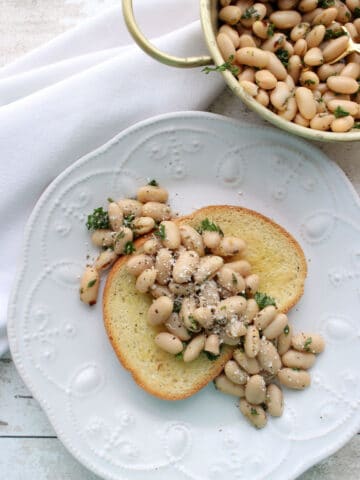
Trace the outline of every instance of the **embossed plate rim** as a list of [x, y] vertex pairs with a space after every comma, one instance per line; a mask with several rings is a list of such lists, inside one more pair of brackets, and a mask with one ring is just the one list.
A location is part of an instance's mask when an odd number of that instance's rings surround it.
[[[45, 190], [38, 201], [32, 213], [26, 226], [21, 260], [18, 264], [16, 276], [9, 303], [8, 320], [8, 332], [11, 351], [17, 368], [24, 381], [40, 403], [57, 433], [58, 437], [75, 457], [86, 466], [99, 475], [109, 478], [116, 478], [113, 474], [105, 471], [99, 466], [88, 461], [85, 454], [78, 450], [62, 428], [55, 412], [44, 397], [44, 392], [37, 391], [32, 382], [31, 376], [27, 371], [21, 356], [21, 351], [17, 349], [16, 329], [15, 331], [16, 319], [14, 305], [18, 288], [21, 283], [22, 274], [26, 267], [25, 259], [31, 234], [32, 224], [44, 202], [68, 174], [83, 164], [106, 151], [125, 137], [140, 131], [144, 128], [169, 120], [198, 118], [214, 122], [220, 122], [244, 129], [252, 126], [224, 116], [202, 112], [176, 112], [157, 116], [138, 123], [126, 129], [102, 146], [78, 160], [58, 176]], [[320, 454], [304, 460], [291, 474], [290, 478], [294, 478], [314, 464], [337, 450], [349, 440], [360, 429], [360, 421], [357, 421], [346, 433], [341, 440], [330, 445]], [[354, 188], [340, 168], [323, 153], [313, 146], [299, 139], [290, 137], [297, 147], [305, 146], [309, 150], [326, 161], [336, 174], [340, 176], [342, 181], [352, 196], [356, 207], [360, 208], [360, 200]], [[289, 140], [289, 135], [269, 127], [268, 131], [272, 132], [277, 138]]]

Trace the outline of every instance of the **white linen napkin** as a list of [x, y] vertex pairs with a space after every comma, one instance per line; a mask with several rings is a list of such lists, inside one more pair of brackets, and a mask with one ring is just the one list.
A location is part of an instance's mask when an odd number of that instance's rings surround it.
[[[220, 92], [224, 85], [220, 75], [203, 75], [199, 69], [177, 69], [162, 65], [149, 57], [134, 44], [126, 29], [120, 7], [110, 10], [66, 33], [0, 70], [0, 219], [2, 227], [1, 241], [0, 300], [0, 355], [7, 350], [6, 327], [7, 301], [14, 277], [16, 262], [21, 250], [23, 230], [27, 219], [38, 198], [46, 187], [59, 173], [76, 160], [109, 140], [123, 129], [140, 120], [159, 114], [173, 111], [205, 109]], [[198, 3], [190, 0], [135, 0], [136, 15], [143, 31], [160, 48], [179, 57], [206, 53], [199, 20]]]

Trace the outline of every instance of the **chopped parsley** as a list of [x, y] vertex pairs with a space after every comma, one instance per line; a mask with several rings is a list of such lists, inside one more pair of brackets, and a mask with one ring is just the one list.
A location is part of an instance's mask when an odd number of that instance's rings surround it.
[[284, 334], [287, 335], [289, 334], [290, 330], [289, 325], [286, 325], [283, 331]]
[[116, 241], [120, 240], [125, 237], [125, 232], [123, 231], [121, 231], [116, 235], [115, 240]]
[[205, 354], [209, 360], [213, 361], [217, 359], [220, 355], [216, 355], [210, 352], [206, 351], [204, 351]]
[[258, 411], [255, 409], [257, 408], [251, 407], [250, 413], [255, 416], [259, 415]]
[[108, 197], [107, 200], [110, 204], [111, 203], [115, 202], [114, 199], [113, 199], [110, 197]]
[[180, 352], [176, 354], [175, 357], [175, 358], [182, 359], [183, 357], [183, 352]]
[[236, 277], [235, 273], [232, 273], [232, 283], [233, 285], [237, 285], [238, 281], [237, 277]]
[[288, 67], [289, 57], [289, 52], [285, 49], [281, 48], [275, 51], [275, 53], [276, 55], [285, 67]]
[[276, 303], [274, 299], [266, 294], [261, 292], [256, 292], [254, 296], [254, 298], [258, 305], [260, 309], [261, 310], [267, 306], [271, 305], [276, 306]]
[[148, 184], [150, 186], [155, 186], [155, 187], [159, 186], [158, 182], [154, 179], [153, 179], [149, 181]]
[[311, 79], [308, 79], [304, 81], [304, 85], [315, 85], [316, 83], [315, 81]]
[[348, 112], [339, 106], [335, 109], [334, 114], [335, 118], [340, 118], [344, 117], [349, 116], [349, 112]]
[[210, 231], [217, 232], [221, 235], [223, 236], [224, 235], [223, 232], [220, 227], [213, 222], [212, 222], [207, 218], [202, 221], [199, 230], [198, 228], [199, 233], [201, 233], [205, 231]]
[[255, 10], [254, 6], [250, 6], [252, 7], [247, 8], [241, 18], [244, 19], [252, 19], [259, 20], [260, 18], [260, 16], [256, 9]]
[[87, 219], [86, 226], [88, 230], [107, 229], [110, 227], [109, 217], [107, 212], [102, 209], [104, 208], [100, 207], [95, 209], [94, 209], [93, 213], [89, 215]]
[[305, 342], [304, 345], [304, 349], [306, 352], [310, 352], [310, 346], [312, 343], [312, 337], [308, 337]]
[[162, 224], [163, 225], [159, 225], [158, 229], [155, 231], [155, 235], [159, 237], [161, 240], [165, 240], [166, 238], [165, 226]]
[[335, 1], [333, 0], [319, 0], [318, 5], [318, 7], [325, 9], [331, 7], [335, 5]]
[[96, 284], [97, 280], [98, 279], [94, 279], [90, 281], [89, 281], [87, 285], [87, 288], [91, 288], [92, 287]]
[[358, 129], [360, 129], [360, 122], [355, 122], [354, 126], [353, 127], [353, 128]]
[[129, 215], [124, 217], [123, 222], [124, 226], [128, 228], [132, 228], [132, 222], [134, 221], [135, 217], [134, 213]]
[[124, 249], [124, 253], [128, 255], [131, 254], [136, 251], [136, 248], [133, 242], [132, 241], [128, 241], [125, 245]]
[[292, 370], [295, 371], [300, 371], [300, 368], [296, 367], [292, 367]]
[[335, 39], [347, 34], [345, 31], [340, 28], [341, 29], [326, 29], [325, 33], [324, 40]]
[[268, 37], [272, 37], [274, 35], [275, 25], [273, 23], [269, 23], [267, 30], [267, 35]]
[[182, 303], [180, 299], [175, 299], [173, 305], [173, 312], [178, 313], [179, 313], [181, 309]]
[[187, 327], [189, 331], [194, 332], [198, 331], [199, 329], [199, 325], [197, 321], [196, 321], [192, 315], [189, 315], [188, 318], [190, 325]]
[[202, 69], [202, 73], [203, 72], [207, 74], [214, 71], [217, 72], [222, 72], [227, 70], [231, 72], [235, 76], [239, 74], [241, 70], [237, 66], [232, 64], [232, 63], [234, 59], [234, 55], [231, 55], [227, 61], [222, 64], [215, 67], [206, 67]]
[[360, 18], [360, 9], [359, 7], [355, 7], [354, 12], [353, 10], [353, 15], [354, 19]]

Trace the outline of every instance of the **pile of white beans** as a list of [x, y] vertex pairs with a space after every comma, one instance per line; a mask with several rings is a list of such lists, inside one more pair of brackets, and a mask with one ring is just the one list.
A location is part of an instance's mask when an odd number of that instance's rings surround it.
[[136, 277], [136, 288], [139, 292], [152, 294], [154, 300], [147, 313], [147, 319], [150, 325], [164, 328], [154, 339], [158, 347], [173, 355], [179, 355], [185, 363], [195, 361], [203, 351], [215, 359], [219, 355], [222, 344], [236, 346], [233, 356], [225, 365], [224, 372], [215, 381], [216, 388], [225, 393], [240, 397], [240, 411], [257, 428], [264, 427], [267, 420], [266, 411], [273, 416], [281, 416], [283, 409], [282, 392], [278, 384], [300, 390], [310, 385], [310, 376], [307, 371], [314, 363], [316, 355], [324, 350], [324, 340], [318, 335], [301, 333], [294, 336], [287, 316], [272, 305], [268, 305], [260, 310], [257, 302], [254, 298], [259, 285], [259, 276], [251, 272], [251, 265], [244, 259], [232, 261], [233, 256], [244, 252], [246, 245], [242, 239], [231, 236], [223, 236], [221, 231], [209, 231], [200, 227], [199, 231], [188, 225], [179, 225], [172, 221], [164, 221], [160, 223], [163, 235], [149, 239], [143, 244], [143, 253], [133, 255], [127, 262], [127, 270]]
[[[251, 0], [220, 0], [219, 19], [221, 24], [217, 37], [218, 46], [225, 60], [232, 59], [233, 64], [238, 67], [236, 74], [243, 89], [258, 102], [283, 118], [302, 126], [322, 131], [343, 132], [360, 127], [360, 105], [359, 81], [360, 75], [360, 55], [353, 53], [337, 63], [330, 64], [344, 52], [348, 45], [348, 35], [340, 35], [341, 26], [345, 26], [354, 41], [360, 42], [360, 0], [281, 0], [255, 3]], [[277, 54], [285, 60], [284, 65]]]
[[[116, 201], [109, 201], [108, 206], [109, 229], [98, 229], [94, 231], [91, 238], [94, 245], [102, 249], [100, 254], [92, 265], [87, 265], [80, 282], [80, 300], [90, 306], [96, 304], [99, 289], [101, 273], [110, 268], [119, 257], [126, 253], [126, 245], [132, 242], [134, 238], [147, 234], [155, 228], [157, 222], [169, 219], [173, 216], [170, 208], [166, 203], [168, 199], [168, 193], [165, 189], [155, 185], [147, 185], [139, 188], [136, 199], [127, 198]], [[125, 221], [131, 217], [131, 221]]]

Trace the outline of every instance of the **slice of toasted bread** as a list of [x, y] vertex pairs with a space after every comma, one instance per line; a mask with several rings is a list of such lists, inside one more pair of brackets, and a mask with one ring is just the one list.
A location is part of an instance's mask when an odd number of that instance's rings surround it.
[[[185, 364], [181, 358], [177, 358], [159, 349], [154, 342], [155, 335], [163, 328], [149, 326], [146, 319], [148, 309], [152, 301], [150, 295], [141, 294], [135, 290], [135, 279], [126, 270], [127, 257], [121, 257], [113, 267], [108, 276], [103, 296], [103, 310], [105, 327], [113, 347], [122, 365], [131, 372], [136, 382], [148, 392], [162, 399], [175, 400], [187, 398], [197, 392], [220, 373], [225, 363], [232, 356], [232, 347], [224, 347], [218, 360], [209, 360], [203, 352], [194, 362]], [[249, 260], [252, 265], [252, 271], [259, 274], [261, 279], [259, 290], [275, 298], [280, 311], [286, 312], [296, 303], [303, 293], [305, 279], [307, 271], [305, 258], [301, 248], [294, 238], [280, 226], [258, 213], [241, 207], [221, 206], [209, 206], [201, 209], [188, 216], [175, 220], [179, 224], [188, 224], [197, 228], [203, 219], [207, 218], [220, 226], [225, 235], [233, 235], [243, 238], [247, 244], [247, 250], [241, 257]], [[139, 251], [144, 240], [136, 241], [136, 246]]]

